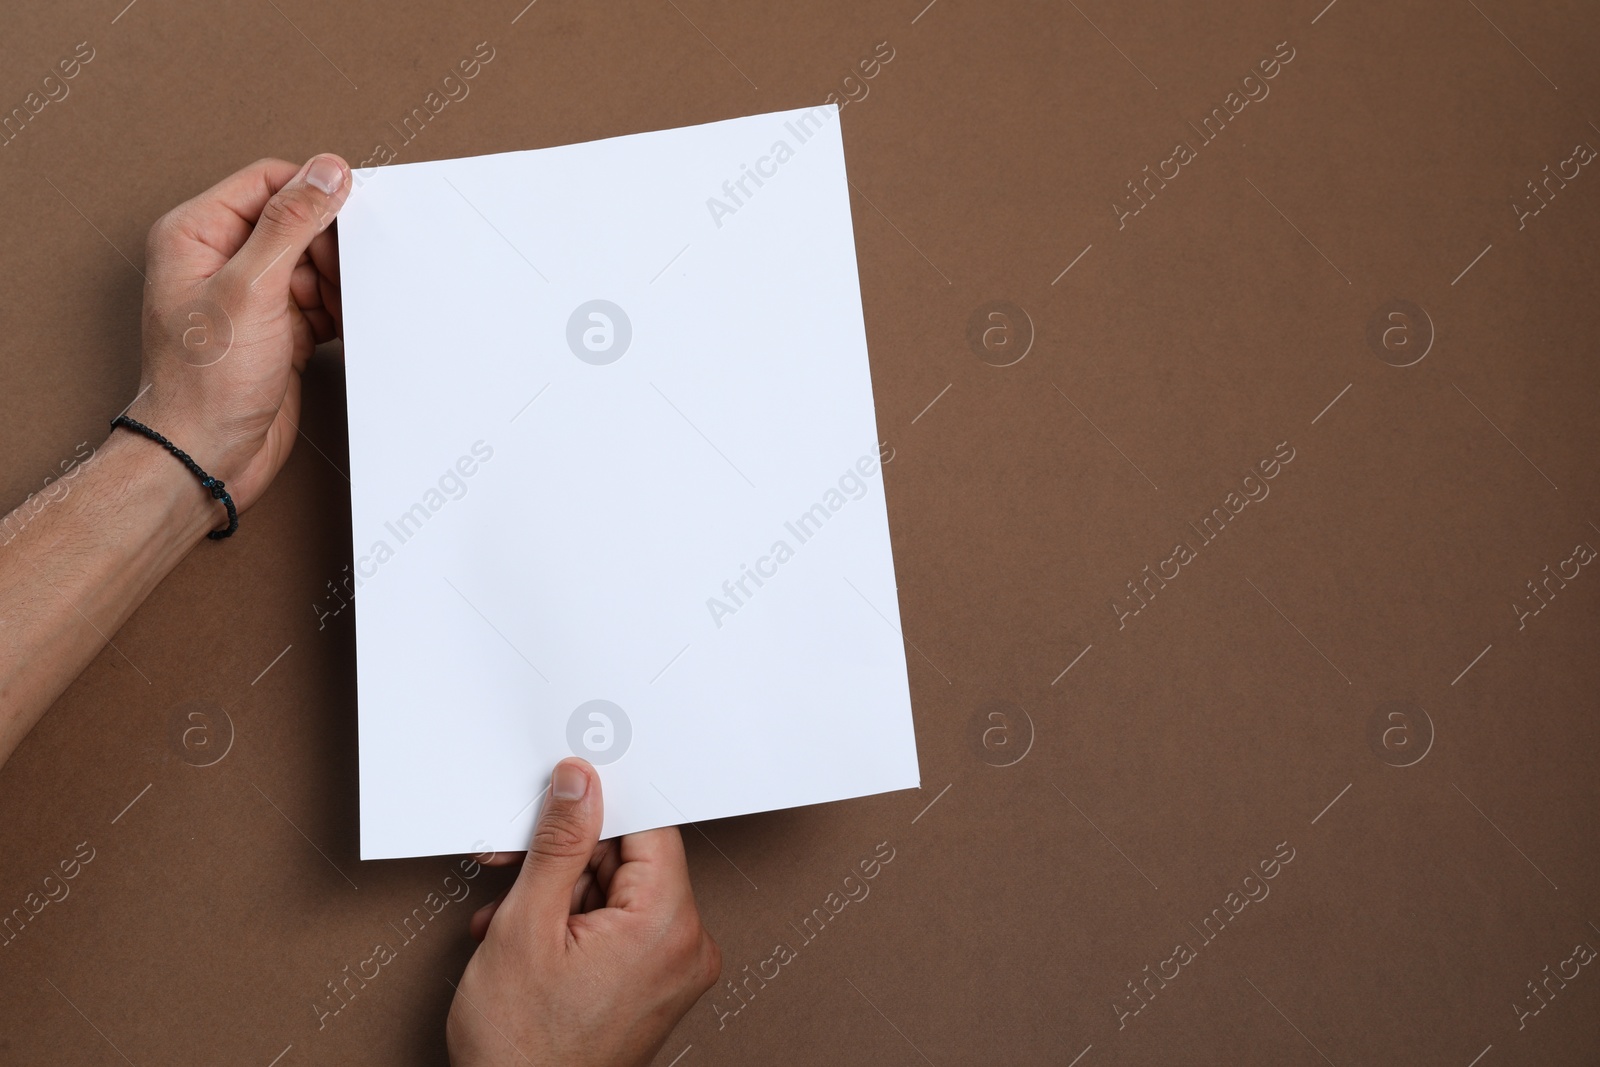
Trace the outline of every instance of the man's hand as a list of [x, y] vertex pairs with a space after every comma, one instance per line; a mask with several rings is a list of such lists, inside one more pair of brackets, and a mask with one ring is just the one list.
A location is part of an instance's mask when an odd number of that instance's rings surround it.
[[338, 336], [340, 317], [337, 247], [330, 225], [352, 186], [348, 166], [336, 155], [318, 155], [303, 166], [270, 159], [257, 162], [169, 212], [154, 224], [147, 240], [141, 393], [127, 413], [168, 437], [211, 475], [224, 480], [240, 512], [257, 500], [288, 457], [298, 428], [301, 374], [316, 344]]
[[550, 1067], [619, 1067], [647, 1064], [677, 1022], [720, 975], [721, 952], [702, 927], [692, 895], [681, 837], [676, 828], [658, 829], [599, 843], [603, 804], [598, 776], [588, 763], [569, 758], [558, 765], [521, 872], [504, 898], [478, 911], [471, 928], [484, 941], [466, 967], [447, 1021], [447, 1039], [455, 1067]]
[[[339, 157], [321, 154], [302, 167], [276, 160], [259, 161], [168, 213], [152, 227], [146, 249], [142, 386], [127, 414], [163, 434], [227, 487], [241, 512], [259, 498], [290, 452], [299, 410], [300, 373], [317, 342], [338, 336], [338, 264], [330, 222], [350, 192], [350, 172]], [[121, 429], [68, 473], [0, 522], [0, 764], [150, 592], [188, 552], [224, 521], [223, 509], [175, 459], [153, 443]]]

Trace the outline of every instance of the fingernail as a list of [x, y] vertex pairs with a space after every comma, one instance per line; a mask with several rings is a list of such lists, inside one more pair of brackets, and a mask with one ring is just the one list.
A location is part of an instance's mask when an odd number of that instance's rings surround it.
[[327, 157], [318, 157], [313, 161], [306, 174], [306, 182], [327, 195], [332, 195], [342, 183], [344, 175], [342, 167], [335, 161]]
[[563, 763], [558, 765], [553, 774], [551, 790], [554, 798], [564, 800], [576, 800], [584, 796], [588, 783], [588, 777], [578, 766], [568, 763]]

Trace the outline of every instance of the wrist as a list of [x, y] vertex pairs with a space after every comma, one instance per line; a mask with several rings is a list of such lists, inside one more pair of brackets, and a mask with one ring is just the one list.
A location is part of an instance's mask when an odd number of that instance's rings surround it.
[[[162, 383], [156, 383], [136, 398], [124, 414], [162, 435], [188, 455], [211, 476], [227, 481], [236, 474], [234, 457], [229, 456], [213, 420], [205, 417], [203, 404], [192, 399], [180, 402]], [[124, 429], [113, 431], [114, 435], [129, 432]]]
[[184, 552], [204, 538], [209, 531], [227, 527], [226, 509], [177, 458], [157, 443], [125, 428], [113, 430], [100, 451], [105, 463], [116, 472], [118, 482], [132, 505], [149, 515], [155, 526], [158, 538]]

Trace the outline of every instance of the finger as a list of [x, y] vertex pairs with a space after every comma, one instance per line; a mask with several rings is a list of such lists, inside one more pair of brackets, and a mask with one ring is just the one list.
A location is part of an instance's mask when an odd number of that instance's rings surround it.
[[302, 313], [311, 329], [314, 342], [319, 345], [330, 341], [339, 336], [337, 323], [331, 313], [320, 308], [303, 311]]
[[611, 839], [601, 843], [599, 860], [595, 865], [596, 883], [602, 894], [608, 893], [613, 878], [622, 861], [617, 839]]
[[323, 308], [320, 277], [314, 266], [306, 257], [302, 257], [301, 261], [292, 268], [289, 278], [289, 298], [303, 311]]
[[337, 224], [315, 236], [309, 249], [309, 257], [317, 272], [321, 294], [321, 305], [328, 310], [334, 319], [336, 331], [342, 332], [342, 300], [339, 273], [339, 263], [337, 239]]
[[569, 903], [569, 914], [575, 915], [591, 909], [584, 905], [596, 897], [597, 890], [593, 871], [586, 869], [574, 885]]
[[585, 872], [598, 843], [602, 821], [602, 802], [598, 776], [586, 761], [570, 757], [558, 763], [523, 866], [508, 898], [508, 903], [526, 913], [534, 924], [549, 929], [565, 929], [576, 884]]
[[313, 157], [293, 178], [265, 202], [251, 234], [228, 264], [218, 274], [234, 284], [269, 293], [286, 291], [292, 271], [302, 255], [307, 252], [313, 239], [325, 230], [347, 198], [350, 187], [348, 165], [338, 156], [326, 154]]
[[244, 244], [267, 201], [299, 173], [299, 166], [279, 159], [260, 159], [168, 212], [152, 228], [146, 254], [151, 263], [178, 269], [184, 277], [198, 279], [210, 276], [236, 254]]
[[[267, 158], [258, 161], [234, 173], [184, 204], [178, 210], [196, 209], [195, 220], [221, 218], [223, 213], [242, 224], [240, 246], [269, 199], [291, 181], [303, 168], [299, 165], [281, 159]], [[236, 246], [229, 253], [237, 252]]]
[[507, 894], [504, 890], [495, 899], [476, 910], [469, 922], [469, 932], [474, 939], [480, 942], [484, 940], [489, 929], [490, 923], [501, 904], [505, 899]]
[[320, 283], [322, 303], [332, 317], [337, 331], [342, 336], [342, 295], [340, 287], [336, 281], [332, 281], [323, 276]]
[[312, 241], [309, 247], [310, 258], [320, 275], [336, 286], [339, 284], [339, 262], [337, 238], [337, 226], [326, 229], [317, 235]]
[[599, 843], [591, 854], [586, 868], [574, 888], [570, 906], [570, 914], [581, 914], [606, 906], [606, 887], [619, 862], [615, 839], [608, 839]]
[[478, 862], [486, 866], [501, 867], [520, 864], [525, 860], [526, 852], [495, 852], [476, 856]]
[[686, 857], [680, 833], [676, 827], [667, 827], [623, 836], [619, 841], [620, 863], [613, 875], [607, 893], [607, 906], [630, 910], [649, 911], [661, 914], [673, 914], [687, 901], [693, 901]]

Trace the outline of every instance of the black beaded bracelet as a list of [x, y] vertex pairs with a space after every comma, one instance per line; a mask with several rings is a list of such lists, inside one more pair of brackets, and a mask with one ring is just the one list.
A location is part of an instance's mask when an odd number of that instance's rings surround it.
[[230, 536], [238, 529], [238, 516], [232, 497], [225, 491], [225, 483], [209, 475], [186, 453], [157, 431], [125, 415], [120, 415], [111, 421], [112, 430], [122, 426], [155, 442], [165, 448], [199, 479], [202, 487], [209, 491], [212, 497], [222, 502], [226, 508], [229, 524], [225, 530], [213, 530], [207, 534], [208, 539], [219, 540]]

